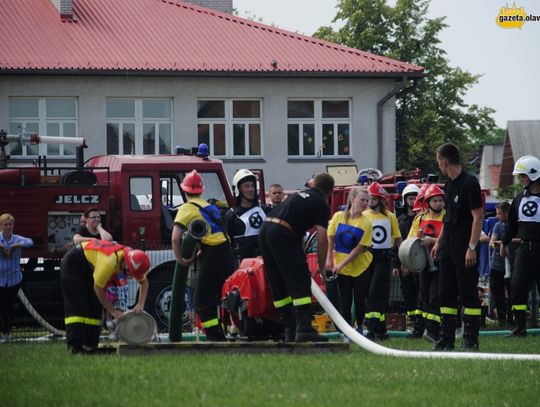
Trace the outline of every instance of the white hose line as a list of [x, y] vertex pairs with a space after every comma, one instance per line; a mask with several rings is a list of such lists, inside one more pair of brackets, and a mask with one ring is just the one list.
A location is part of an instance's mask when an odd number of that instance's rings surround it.
[[346, 322], [319, 287], [316, 282], [312, 278], [311, 289], [313, 294], [320, 304], [340, 330], [353, 342], [369, 352], [380, 355], [413, 358], [457, 359], [488, 360], [529, 360], [540, 361], [540, 354], [511, 354], [491, 353], [469, 352], [455, 352], [451, 351], [445, 352], [415, 351], [410, 351], [398, 350], [385, 347], [371, 341], [359, 333]]
[[31, 304], [25, 295], [22, 289], [18, 289], [18, 296], [21, 302], [25, 307], [30, 314], [42, 327], [55, 335], [61, 336], [65, 335], [65, 331], [60, 330], [54, 327], [47, 322], [35, 309]]

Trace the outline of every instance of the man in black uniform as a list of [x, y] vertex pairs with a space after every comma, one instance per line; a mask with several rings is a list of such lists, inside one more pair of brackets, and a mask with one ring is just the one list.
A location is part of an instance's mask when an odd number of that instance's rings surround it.
[[479, 276], [477, 258], [477, 248], [483, 221], [483, 210], [480, 186], [477, 179], [462, 169], [459, 149], [454, 144], [448, 143], [437, 148], [437, 161], [442, 174], [448, 176], [445, 188], [445, 199], [446, 215], [444, 219], [443, 228], [432, 250], [433, 259], [439, 259], [439, 284], [442, 322], [440, 340], [434, 345], [434, 350], [447, 350], [454, 349], [455, 336], [458, 308], [457, 298], [459, 297], [464, 308], [464, 334], [462, 344], [462, 349], [478, 350], [478, 339], [481, 311], [477, 288]]
[[[425, 322], [422, 315], [422, 311], [418, 305], [418, 294], [420, 285], [418, 273], [411, 273], [402, 266], [397, 255], [393, 256], [393, 270], [398, 272], [396, 276], [400, 278], [400, 286], [404, 300], [406, 312], [413, 326], [410, 336], [412, 338], [422, 338], [425, 327]], [[402, 195], [404, 212], [397, 219], [402, 238], [406, 239], [416, 214], [413, 210], [415, 200], [420, 192], [420, 188], [414, 184], [409, 184], [403, 190]]]
[[522, 156], [515, 164], [513, 175], [518, 175], [524, 190], [515, 197], [511, 205], [508, 220], [508, 226], [502, 242], [501, 253], [504, 253], [506, 247], [516, 235], [521, 238], [521, 242], [516, 252], [512, 277], [511, 301], [516, 327], [509, 336], [518, 337], [527, 337], [526, 324], [527, 302], [530, 290], [534, 285], [534, 280], [540, 278], [540, 179], [540, 161], [536, 156]]
[[327, 341], [326, 337], [319, 335], [311, 326], [312, 313], [311, 306], [311, 275], [306, 260], [306, 255], [303, 249], [303, 239], [305, 232], [315, 226], [318, 232], [317, 243], [319, 273], [324, 273], [328, 241], [326, 231], [330, 215], [330, 209], [328, 204], [334, 185], [334, 179], [329, 174], [321, 173], [314, 178], [313, 187], [292, 195], [274, 210], [270, 212], [264, 223], [259, 236], [260, 248], [264, 260], [266, 272], [271, 286], [274, 303], [281, 320], [285, 324], [286, 340], [299, 342], [314, 341]]

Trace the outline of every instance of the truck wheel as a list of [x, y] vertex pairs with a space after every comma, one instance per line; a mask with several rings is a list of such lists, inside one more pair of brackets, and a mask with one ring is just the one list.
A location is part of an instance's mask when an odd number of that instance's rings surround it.
[[[159, 331], [163, 331], [168, 329], [169, 322], [170, 308], [172, 296], [172, 285], [175, 263], [173, 262], [168, 262], [151, 271], [147, 276], [149, 283], [149, 290], [145, 306], [145, 311], [152, 315], [155, 319], [157, 323]], [[183, 317], [183, 330], [189, 330], [191, 324], [187, 307], [184, 307], [185, 311]]]

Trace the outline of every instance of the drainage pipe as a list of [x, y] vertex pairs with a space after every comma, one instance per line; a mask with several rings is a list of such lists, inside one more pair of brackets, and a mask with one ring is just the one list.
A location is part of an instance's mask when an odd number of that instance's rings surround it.
[[311, 285], [311, 289], [313, 294], [320, 304], [340, 330], [353, 342], [369, 352], [380, 355], [410, 358], [452, 359], [487, 360], [525, 360], [540, 361], [540, 354], [511, 354], [491, 353], [469, 352], [440, 352], [410, 351], [398, 350], [385, 347], [371, 341], [359, 333], [347, 323], [324, 294], [315, 281], [312, 278]]

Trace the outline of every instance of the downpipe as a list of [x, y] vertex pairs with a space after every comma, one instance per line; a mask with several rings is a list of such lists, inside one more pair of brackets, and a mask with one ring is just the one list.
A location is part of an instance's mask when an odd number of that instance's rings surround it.
[[511, 354], [491, 353], [469, 352], [452, 352], [410, 351], [398, 350], [385, 347], [371, 341], [359, 333], [347, 323], [325, 295], [313, 279], [311, 281], [311, 289], [314, 296], [336, 325], [341, 331], [345, 335], [355, 344], [372, 353], [379, 355], [408, 358], [450, 359], [477, 360], [517, 360], [540, 361], [540, 354]]

